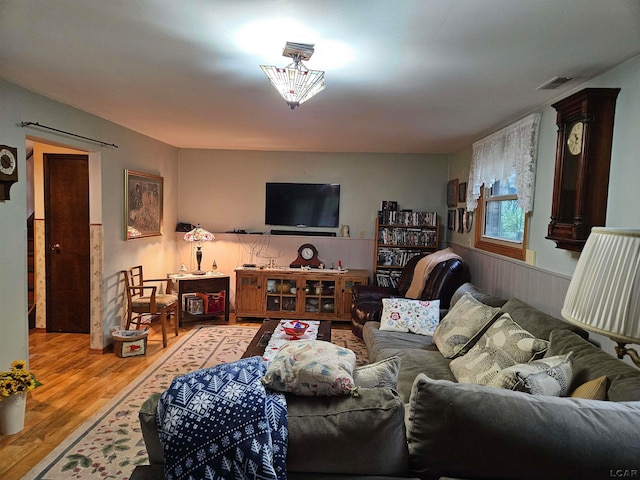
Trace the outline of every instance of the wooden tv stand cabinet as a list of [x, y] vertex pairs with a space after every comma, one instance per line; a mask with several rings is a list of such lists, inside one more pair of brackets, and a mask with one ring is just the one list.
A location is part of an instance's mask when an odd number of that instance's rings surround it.
[[367, 285], [369, 281], [369, 271], [362, 269], [342, 271], [330, 269], [316, 269], [306, 270], [294, 268], [243, 268], [236, 269], [236, 317], [244, 317], [312, 319], [338, 321], [350, 321], [350, 311], [353, 285], [359, 284]]

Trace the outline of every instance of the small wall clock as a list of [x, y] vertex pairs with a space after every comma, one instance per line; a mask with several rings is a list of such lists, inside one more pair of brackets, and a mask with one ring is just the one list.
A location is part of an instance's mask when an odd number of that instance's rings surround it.
[[315, 246], [307, 243], [300, 246], [298, 250], [298, 256], [290, 265], [291, 268], [306, 266], [315, 267], [315, 268], [319, 267], [322, 262], [318, 257], [318, 252]]
[[9, 191], [12, 185], [18, 181], [17, 154], [17, 148], [10, 147], [5, 145], [0, 145], [0, 200], [9, 200], [10, 198]]

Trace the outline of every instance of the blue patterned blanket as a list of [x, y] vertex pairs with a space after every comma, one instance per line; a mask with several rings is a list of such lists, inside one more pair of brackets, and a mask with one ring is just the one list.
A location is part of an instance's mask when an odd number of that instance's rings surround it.
[[234, 362], [192, 372], [175, 378], [170, 386], [161, 396], [158, 407], [158, 428], [164, 451], [165, 465], [165, 476], [168, 480], [193, 479], [286, 479], [286, 455], [288, 435], [287, 412], [286, 402], [282, 394], [266, 390], [261, 382], [266, 370], [265, 362], [259, 357], [252, 357]]

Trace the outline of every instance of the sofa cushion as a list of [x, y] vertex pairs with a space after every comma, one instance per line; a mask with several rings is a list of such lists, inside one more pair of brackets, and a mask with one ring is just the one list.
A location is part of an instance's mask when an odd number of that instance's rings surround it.
[[147, 398], [141, 406], [138, 414], [141, 430], [148, 455], [150, 465], [159, 465], [164, 464], [164, 450], [159, 437], [159, 433], [157, 427], [157, 411], [159, 400], [161, 393], [154, 393]]
[[451, 370], [458, 381], [464, 383], [472, 383], [485, 385], [493, 379], [504, 368], [514, 365], [527, 362], [544, 353], [548, 347], [548, 342], [536, 338], [511, 319], [510, 315], [505, 313], [491, 325], [476, 344], [467, 354], [451, 361], [450, 366]]
[[404, 421], [404, 403], [392, 389], [377, 388], [373, 389], [360, 389], [360, 397], [343, 396], [339, 397], [303, 397], [287, 394], [289, 437], [287, 464], [288, 472], [305, 472], [374, 475], [406, 475], [408, 468], [408, 454]]
[[482, 472], [482, 478], [501, 479], [529, 479], [564, 480], [571, 478], [584, 480], [609, 478], [611, 469], [637, 469], [640, 431], [637, 427], [637, 420], [640, 413], [640, 402], [619, 403], [545, 396], [534, 396], [514, 391], [430, 379], [423, 374], [416, 378], [407, 412], [407, 433], [412, 474], [429, 478], [443, 475], [467, 478], [479, 478], [477, 473]]
[[383, 307], [380, 322], [380, 329], [384, 330], [404, 332], [410, 332], [423, 335], [432, 335], [440, 320], [440, 300], [416, 300], [394, 297], [382, 299]]
[[263, 379], [263, 383], [273, 390], [281, 392], [290, 392], [300, 395], [310, 396], [341, 395], [349, 394], [355, 387], [353, 376], [356, 361], [356, 357], [353, 351], [325, 341], [313, 340], [303, 340], [301, 341], [289, 342], [282, 346], [274, 358], [269, 364]]
[[573, 378], [570, 390], [571, 391], [588, 381], [604, 376], [608, 378], [607, 399], [615, 402], [640, 401], [640, 370], [616, 358], [612, 355], [603, 351], [576, 334], [567, 330], [556, 330], [551, 333], [550, 348], [546, 355], [561, 355], [573, 350]]
[[368, 352], [369, 360], [376, 361], [395, 356], [401, 358], [401, 363], [398, 378], [397, 391], [404, 402], [408, 402], [414, 380], [418, 373], [425, 373], [433, 378], [444, 379], [456, 381], [449, 367], [450, 359], [444, 358], [431, 341], [431, 337], [398, 332], [380, 331], [378, 322], [368, 322], [363, 329], [363, 336]]
[[488, 326], [500, 309], [483, 304], [469, 293], [465, 293], [461, 299], [452, 307], [437, 327], [433, 335], [434, 342], [444, 357], [451, 358], [466, 353], [475, 343], [484, 329]]
[[523, 328], [537, 338], [549, 340], [551, 332], [558, 329], [563, 329], [573, 331], [577, 333], [584, 338], [588, 338], [588, 334], [585, 330], [543, 312], [535, 308], [516, 298], [512, 298], [502, 306], [501, 311], [510, 314], [511, 318]]
[[363, 388], [389, 388], [396, 389], [397, 387], [399, 369], [401, 364], [401, 357], [394, 356], [375, 363], [369, 364], [356, 368], [353, 375], [355, 386]]
[[572, 352], [567, 353], [569, 354], [548, 357], [523, 364], [518, 364], [501, 370], [486, 386], [501, 388], [537, 395], [567, 396], [572, 376], [571, 360]]
[[406, 349], [428, 349], [437, 350], [430, 336], [417, 335], [398, 332], [384, 331], [380, 330], [380, 322], [367, 322], [363, 329], [363, 339], [367, 348], [368, 358], [370, 362], [375, 362], [396, 355]]
[[468, 293], [478, 300], [482, 303], [494, 307], [502, 307], [508, 300], [499, 297], [484, 293], [475, 285], [469, 282], [466, 282], [457, 289], [454, 293], [451, 300], [451, 308], [463, 297], [465, 293]]

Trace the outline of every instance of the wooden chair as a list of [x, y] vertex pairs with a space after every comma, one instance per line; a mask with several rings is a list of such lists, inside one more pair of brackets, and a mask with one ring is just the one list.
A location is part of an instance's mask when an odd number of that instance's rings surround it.
[[[159, 316], [162, 329], [163, 347], [167, 347], [167, 323], [169, 315], [174, 314], [175, 333], [178, 337], [179, 329], [177, 315], [178, 299], [176, 295], [171, 294], [172, 284], [171, 279], [144, 279], [142, 266], [138, 265], [123, 271], [125, 277], [127, 302], [128, 307], [126, 329], [130, 328], [132, 323], [139, 329], [141, 324], [150, 322]], [[158, 292], [158, 286], [144, 285], [152, 282], [168, 282], [164, 294]]]

